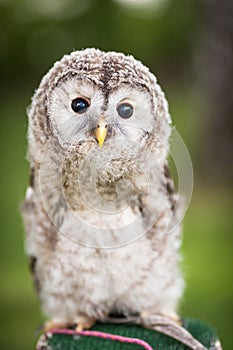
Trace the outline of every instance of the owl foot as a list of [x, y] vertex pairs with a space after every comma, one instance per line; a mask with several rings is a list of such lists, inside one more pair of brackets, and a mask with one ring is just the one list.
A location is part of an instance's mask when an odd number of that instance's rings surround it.
[[63, 322], [58, 322], [51, 320], [52, 321], [47, 321], [45, 324], [43, 329], [45, 333], [52, 331], [56, 329], [66, 328], [70, 326], [70, 324]]
[[79, 318], [75, 320], [77, 322], [75, 322], [77, 326], [76, 325], [75, 331], [78, 332], [79, 332], [85, 329], [90, 329], [95, 324], [96, 320], [92, 319], [83, 318]]

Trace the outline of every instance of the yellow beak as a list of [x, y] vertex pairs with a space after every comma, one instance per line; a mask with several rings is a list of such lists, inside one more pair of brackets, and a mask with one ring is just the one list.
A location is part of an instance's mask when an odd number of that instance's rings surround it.
[[95, 130], [94, 129], [94, 133], [99, 144], [100, 148], [101, 148], [105, 140], [107, 134], [108, 126], [104, 120], [105, 119], [101, 118]]

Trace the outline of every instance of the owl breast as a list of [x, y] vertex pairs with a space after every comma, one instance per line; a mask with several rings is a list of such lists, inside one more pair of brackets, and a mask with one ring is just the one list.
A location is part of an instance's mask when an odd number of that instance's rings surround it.
[[127, 316], [147, 310], [164, 313], [175, 309], [183, 288], [183, 281], [177, 266], [177, 257], [168, 241], [157, 243], [156, 248], [151, 241], [144, 237], [126, 246], [113, 249], [103, 249], [83, 247], [79, 245], [75, 245], [69, 240], [61, 236], [54, 255], [49, 260], [42, 258], [38, 267], [42, 283], [41, 296], [45, 313], [57, 320], [71, 323], [81, 315], [88, 318], [101, 319], [112, 313], [120, 313]]

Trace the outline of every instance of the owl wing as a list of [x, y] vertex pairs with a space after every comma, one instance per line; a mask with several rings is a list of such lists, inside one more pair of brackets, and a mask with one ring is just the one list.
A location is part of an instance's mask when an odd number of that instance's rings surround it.
[[177, 193], [174, 184], [173, 180], [171, 177], [169, 167], [167, 163], [166, 163], [164, 167], [164, 173], [165, 181], [164, 185], [168, 200], [170, 204], [170, 209], [172, 214], [171, 219], [169, 226], [169, 232], [171, 232], [175, 230], [176, 234], [174, 234], [174, 238], [175, 236], [178, 242], [180, 242], [182, 238], [182, 231], [180, 225], [184, 215], [185, 204], [184, 199], [180, 194], [181, 193]]
[[169, 201], [170, 202], [172, 211], [176, 210], [175, 209], [175, 205], [177, 201], [177, 195], [174, 184], [173, 180], [170, 174], [170, 171], [168, 163], [167, 162], [164, 166], [165, 187], [165, 188]]
[[33, 279], [33, 283], [36, 290], [39, 295], [40, 292], [40, 283], [36, 268], [37, 264], [38, 258], [34, 256], [29, 256], [29, 259], [28, 259], [30, 271]]
[[[26, 193], [26, 197], [21, 206], [21, 209], [23, 217], [26, 230], [26, 248], [28, 255], [28, 261], [30, 272], [31, 272], [35, 288], [38, 293], [40, 292], [40, 286], [39, 279], [36, 272], [37, 263], [38, 261], [38, 257], [35, 250], [32, 253], [33, 239], [33, 232], [34, 234], [36, 228], [35, 205], [33, 198], [33, 187], [29, 186]], [[30, 180], [30, 186], [31, 184], [31, 178]]]

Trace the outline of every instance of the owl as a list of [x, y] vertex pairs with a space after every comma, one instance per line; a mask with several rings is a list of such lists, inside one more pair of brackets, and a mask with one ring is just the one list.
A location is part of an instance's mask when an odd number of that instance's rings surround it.
[[26, 248], [35, 285], [45, 314], [48, 320], [44, 329], [74, 325], [79, 329], [89, 327], [98, 320], [103, 320], [110, 315], [129, 317], [136, 315], [176, 315], [178, 304], [184, 290], [184, 281], [180, 267], [181, 228], [178, 218], [179, 201], [169, 174], [167, 161], [171, 123], [167, 101], [154, 75], [140, 62], [121, 53], [101, 51], [97, 49], [86, 49], [66, 55], [52, 67], [42, 80], [32, 99], [28, 114], [29, 121], [28, 134], [28, 157], [30, 164], [30, 181], [23, 207], [23, 214], [26, 230]]

